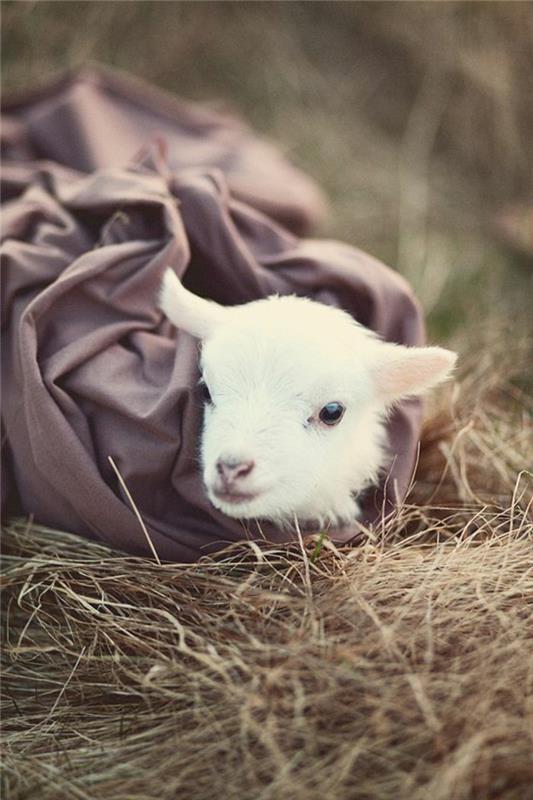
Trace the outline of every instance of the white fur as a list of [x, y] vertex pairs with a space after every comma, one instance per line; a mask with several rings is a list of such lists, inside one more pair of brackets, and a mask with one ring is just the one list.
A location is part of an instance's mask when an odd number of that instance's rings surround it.
[[[169, 268], [162, 284], [160, 305], [174, 325], [202, 339], [200, 367], [214, 404], [206, 404], [200, 450], [204, 484], [212, 504], [231, 517], [269, 519], [279, 525], [291, 524], [295, 516], [301, 520], [316, 520], [321, 524], [344, 525], [354, 520], [358, 515], [357, 495], [377, 481], [380, 470], [386, 465], [385, 420], [391, 405], [404, 397], [422, 393], [448, 377], [456, 360], [456, 354], [438, 347], [412, 348], [386, 343], [352, 319], [347, 313], [305, 298], [275, 296], [234, 307], [223, 307], [195, 296], [182, 286]], [[238, 492], [258, 494], [253, 500], [241, 502], [225, 502], [214, 494], [220, 479], [216, 468], [217, 460], [255, 461], [252, 471], [238, 480]], [[334, 427], [325, 426], [318, 418], [321, 407], [336, 400], [347, 408], [341, 421]]]

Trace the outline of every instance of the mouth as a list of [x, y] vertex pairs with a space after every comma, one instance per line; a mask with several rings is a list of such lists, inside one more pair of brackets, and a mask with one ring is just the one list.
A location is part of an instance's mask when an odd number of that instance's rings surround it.
[[237, 505], [250, 502], [254, 500], [259, 496], [258, 493], [242, 493], [222, 491], [213, 489], [212, 492], [213, 496], [218, 500], [233, 505]]

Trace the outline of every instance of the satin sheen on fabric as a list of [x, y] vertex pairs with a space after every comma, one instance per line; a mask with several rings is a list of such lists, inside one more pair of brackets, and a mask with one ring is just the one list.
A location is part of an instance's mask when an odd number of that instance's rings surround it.
[[[283, 543], [291, 536], [269, 525], [235, 521], [217, 512], [206, 498], [199, 473], [197, 447], [203, 404], [198, 387], [198, 342], [163, 319], [155, 301], [163, 270], [170, 264], [189, 289], [230, 306], [276, 293], [305, 295], [343, 309], [390, 341], [411, 345], [424, 344], [423, 315], [405, 280], [369, 255], [341, 243], [296, 238], [295, 232], [311, 227], [322, 211], [322, 197], [311, 181], [285, 162], [272, 147], [256, 139], [241, 123], [180, 101], [139, 82], [96, 68], [64, 78], [47, 88], [6, 104], [3, 130], [2, 357], [3, 500], [6, 512], [33, 514], [37, 521], [94, 538], [131, 553], [151, 555], [150, 547], [108, 461], [112, 457], [132, 494], [160, 559], [189, 562], [245, 537]], [[420, 401], [402, 402], [388, 424], [392, 466], [382, 486], [364, 499], [364, 524], [374, 524], [405, 495], [415, 460], [421, 413]], [[358, 532], [354, 529], [330, 532], [336, 542], [350, 541]]]

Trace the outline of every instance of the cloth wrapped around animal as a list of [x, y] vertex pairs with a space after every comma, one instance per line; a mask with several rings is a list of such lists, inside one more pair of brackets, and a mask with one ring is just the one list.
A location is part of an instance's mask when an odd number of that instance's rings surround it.
[[[294, 538], [295, 532], [265, 506], [240, 515], [232, 494], [235, 476], [250, 470], [247, 454], [259, 465], [264, 453], [216, 452], [216, 441], [202, 476], [200, 442], [205, 390], [199, 382], [199, 338], [209, 339], [202, 321], [188, 319], [187, 303], [205, 298], [230, 307], [276, 294], [302, 296], [341, 310], [389, 343], [423, 345], [422, 313], [407, 285], [397, 274], [359, 250], [338, 243], [298, 239], [294, 233], [312, 225], [320, 213], [321, 197], [310, 181], [236, 121], [177, 101], [137, 82], [97, 69], [67, 77], [50, 88], [7, 103], [4, 130], [2, 283], [3, 287], [3, 486], [7, 512], [32, 514], [39, 522], [102, 540], [124, 551], [150, 555], [150, 541], [161, 559], [191, 561], [245, 537], [280, 542]], [[378, 486], [360, 494], [358, 519], [368, 526], [389, 512], [407, 490], [415, 459], [420, 420], [420, 401], [404, 398], [387, 417], [384, 446], [389, 454]], [[269, 480], [283, 484], [287, 494], [299, 482], [298, 459], [306, 470], [314, 460], [312, 495], [320, 495], [320, 475], [326, 461], [319, 445], [351, 398], [322, 396], [330, 418], [324, 421], [321, 408], [308, 409], [303, 396], [301, 428], [317, 447], [291, 453], [289, 471], [285, 466], [292, 441], [281, 454], [271, 453]], [[259, 406], [254, 398], [255, 416], [262, 415], [262, 449], [274, 448], [287, 412]], [[322, 522], [343, 522], [329, 531], [335, 541], [349, 542], [358, 532], [354, 504], [351, 524], [342, 513], [312, 515]], [[328, 348], [309, 353], [307, 381], [332, 380], [324, 362]], [[357, 461], [359, 442], [340, 434], [338, 460]], [[239, 339], [219, 340], [217, 358], [239, 361]], [[242, 385], [234, 390], [234, 430], [244, 423]], [[326, 314], [312, 340], [336, 345]], [[111, 456], [147, 528], [143, 531], [112, 465]], [[217, 486], [203, 485], [210, 468], [227, 498], [217, 502]], [[157, 306], [162, 279], [169, 266], [162, 302], [176, 329]], [[303, 530], [317, 530], [317, 520], [306, 520], [301, 508], [297, 509]], [[232, 387], [218, 385], [217, 392], [226, 393], [226, 423]], [[268, 346], [251, 359], [269, 358]], [[449, 362], [431, 367], [444, 374]], [[361, 370], [361, 353], [351, 354]], [[257, 372], [248, 376], [257, 390]], [[212, 314], [227, 310], [210, 304]], [[262, 317], [257, 306], [249, 319]]]

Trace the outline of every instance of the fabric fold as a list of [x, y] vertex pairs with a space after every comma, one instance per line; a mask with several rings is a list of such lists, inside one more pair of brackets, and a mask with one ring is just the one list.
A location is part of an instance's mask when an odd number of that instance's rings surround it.
[[[191, 290], [224, 304], [235, 305], [275, 293], [304, 295], [344, 309], [387, 340], [413, 345], [424, 343], [422, 314], [410, 288], [396, 273], [357, 249], [339, 243], [301, 239], [261, 211], [265, 194], [261, 170], [248, 172], [248, 195], [259, 189], [251, 206], [232, 187], [232, 175], [208, 158], [204, 166], [196, 163], [207, 145], [201, 138], [220, 128], [200, 115], [202, 125], [188, 127], [192, 156], [188, 164], [188, 140], [183, 140], [183, 119], [172, 128], [171, 114], [158, 93], [150, 97], [150, 114], [158, 104], [167, 121], [165, 140], [135, 141], [137, 156], [131, 163], [102, 164], [103, 156], [88, 145], [96, 134], [89, 120], [95, 92], [115, 99], [113, 129], [131, 126], [139, 113], [139, 138], [144, 133], [144, 119], [119, 80], [102, 73], [87, 93], [72, 89], [87, 78], [72, 79], [22, 105], [10, 106], [34, 155], [48, 160], [22, 160], [15, 144], [17, 125], [10, 124], [11, 143], [6, 156], [2, 258], [3, 328], [2, 376], [4, 441], [9, 452], [4, 460], [5, 488], [11, 487], [11, 507], [32, 515], [40, 522], [101, 540], [128, 552], [150, 555], [151, 550], [108, 459], [112, 458], [129, 489], [160, 559], [190, 561], [246, 537], [285, 542], [291, 535], [270, 525], [234, 521], [215, 510], [205, 496], [198, 467], [198, 442], [203, 408], [198, 385], [198, 342], [175, 328], [158, 311], [156, 299], [163, 271], [169, 264]], [[420, 421], [420, 402], [411, 400], [399, 406], [387, 424], [393, 464], [380, 489], [368, 493], [364, 505], [364, 524], [374, 524], [406, 491], [414, 464]], [[78, 163], [54, 163], [48, 134], [52, 118], [56, 125], [59, 108], [67, 129], [83, 130], [69, 145], [84, 148]], [[358, 531], [354, 529], [330, 532], [337, 541], [349, 541]], [[179, 165], [168, 155], [180, 150]], [[102, 141], [111, 132], [103, 128], [98, 135]]]

